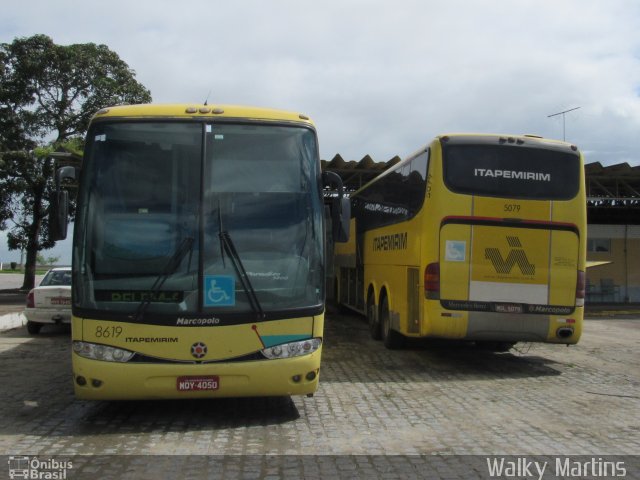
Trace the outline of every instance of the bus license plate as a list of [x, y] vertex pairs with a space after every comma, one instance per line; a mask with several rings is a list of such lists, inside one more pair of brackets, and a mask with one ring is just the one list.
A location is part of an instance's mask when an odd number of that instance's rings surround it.
[[219, 376], [182, 376], [177, 378], [177, 391], [213, 391], [219, 389]]
[[499, 313], [523, 313], [523, 309], [522, 305], [518, 304], [495, 304], [495, 311]]

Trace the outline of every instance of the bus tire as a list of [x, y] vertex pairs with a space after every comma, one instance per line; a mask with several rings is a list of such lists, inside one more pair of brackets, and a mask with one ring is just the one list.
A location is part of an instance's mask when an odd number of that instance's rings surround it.
[[367, 298], [367, 308], [366, 312], [370, 335], [373, 340], [379, 340], [382, 338], [381, 333], [381, 329], [377, 314], [376, 309], [373, 292], [370, 292]]
[[391, 322], [388, 301], [386, 295], [383, 295], [381, 299], [380, 310], [380, 320], [382, 341], [385, 347], [389, 349], [399, 349], [403, 347], [405, 339], [403, 335], [391, 328]]

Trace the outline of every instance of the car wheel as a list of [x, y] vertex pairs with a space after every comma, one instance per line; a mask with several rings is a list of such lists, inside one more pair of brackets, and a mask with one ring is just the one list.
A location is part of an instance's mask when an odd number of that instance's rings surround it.
[[399, 349], [403, 347], [405, 339], [403, 335], [391, 328], [390, 321], [390, 314], [386, 295], [382, 297], [380, 309], [380, 314], [381, 334], [383, 343], [387, 349]]
[[27, 330], [29, 334], [35, 335], [39, 333], [42, 327], [42, 324], [30, 321], [28, 321], [27, 324]]

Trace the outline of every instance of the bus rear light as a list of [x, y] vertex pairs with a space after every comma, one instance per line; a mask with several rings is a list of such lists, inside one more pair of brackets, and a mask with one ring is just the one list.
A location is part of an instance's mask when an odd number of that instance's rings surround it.
[[440, 270], [439, 263], [435, 262], [430, 264], [426, 267], [424, 275], [424, 279], [425, 297], [428, 299], [439, 299], [440, 295]]
[[578, 271], [577, 279], [576, 292], [576, 306], [583, 307], [585, 302], [586, 282], [586, 275], [584, 271]]

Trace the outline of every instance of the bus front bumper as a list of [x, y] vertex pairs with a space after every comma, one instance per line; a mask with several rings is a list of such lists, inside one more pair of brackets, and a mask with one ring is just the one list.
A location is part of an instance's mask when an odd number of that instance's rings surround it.
[[[128, 400], [237, 397], [304, 395], [314, 394], [318, 387], [321, 352], [321, 348], [312, 354], [286, 359], [251, 361], [232, 363], [184, 364], [173, 364], [123, 363], [99, 361], [82, 357], [74, 352], [72, 356], [74, 389], [77, 398], [92, 400]], [[205, 378], [205, 390], [183, 389], [186, 382]]]

